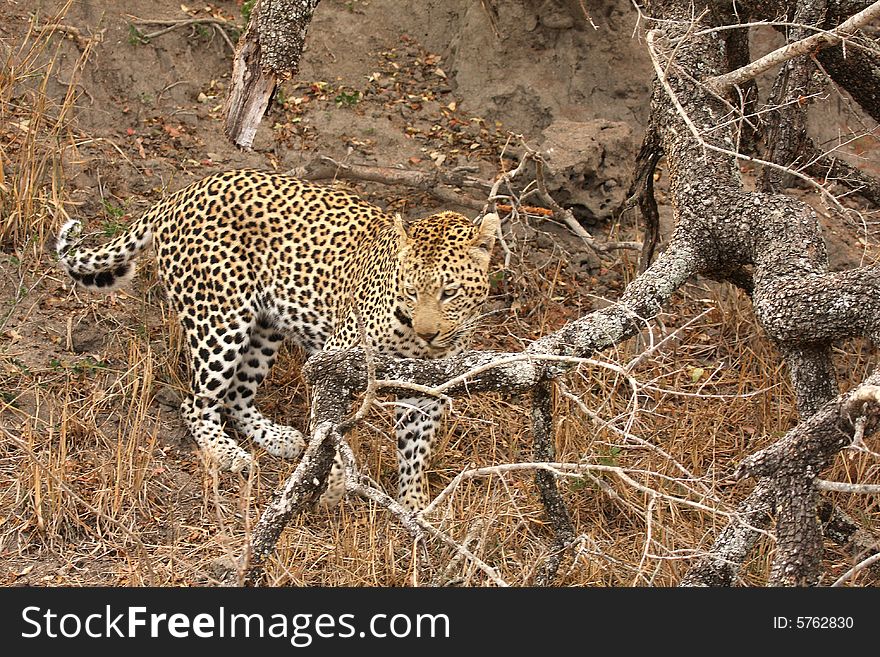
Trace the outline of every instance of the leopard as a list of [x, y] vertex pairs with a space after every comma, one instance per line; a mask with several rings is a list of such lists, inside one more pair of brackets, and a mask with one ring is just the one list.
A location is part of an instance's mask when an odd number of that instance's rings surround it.
[[[373, 353], [399, 358], [435, 359], [455, 356], [469, 347], [490, 289], [489, 264], [501, 221], [496, 213], [486, 213], [477, 221], [447, 209], [410, 222], [369, 202], [352, 191], [271, 171], [240, 169], [214, 173], [158, 200], [120, 233], [102, 245], [86, 247], [79, 219], [68, 220], [57, 233], [55, 249], [60, 266], [78, 287], [107, 293], [132, 281], [139, 255], [152, 245], [159, 280], [179, 322], [189, 353], [189, 389], [179, 408], [182, 420], [204, 456], [221, 470], [246, 473], [256, 458], [233, 437], [247, 439], [273, 457], [296, 459], [307, 445], [302, 431], [269, 419], [259, 411], [254, 400], [286, 340], [310, 354], [367, 345]], [[428, 469], [447, 407], [445, 399], [415, 394], [397, 398], [394, 411], [399, 504], [410, 510], [421, 510], [429, 503]], [[343, 465], [337, 453], [320, 504], [336, 505], [345, 493]]]

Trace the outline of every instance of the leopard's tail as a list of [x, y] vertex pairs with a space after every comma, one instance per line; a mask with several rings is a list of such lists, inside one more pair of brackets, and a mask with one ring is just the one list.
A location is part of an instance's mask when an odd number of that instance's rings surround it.
[[129, 230], [101, 246], [94, 248], [84, 248], [79, 245], [78, 237], [82, 224], [74, 219], [63, 224], [56, 241], [56, 251], [60, 264], [71, 278], [81, 286], [94, 290], [109, 291], [123, 286], [133, 278], [135, 271], [135, 258], [151, 244], [153, 235], [151, 223], [151, 213], [147, 212], [130, 226]]

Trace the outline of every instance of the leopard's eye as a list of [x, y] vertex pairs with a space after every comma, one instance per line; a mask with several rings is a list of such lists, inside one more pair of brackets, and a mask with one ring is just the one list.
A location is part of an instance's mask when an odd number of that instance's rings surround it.
[[412, 286], [408, 285], [404, 287], [404, 293], [406, 297], [412, 301], [417, 301], [417, 290]]
[[441, 293], [441, 300], [448, 300], [456, 296], [459, 292], [461, 288], [459, 287], [445, 287]]

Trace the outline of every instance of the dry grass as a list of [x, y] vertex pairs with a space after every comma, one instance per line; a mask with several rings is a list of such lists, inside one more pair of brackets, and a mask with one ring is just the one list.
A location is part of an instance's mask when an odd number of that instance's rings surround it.
[[[75, 147], [75, 138], [71, 129], [71, 117], [77, 93], [77, 78], [89, 56], [94, 42], [89, 41], [71, 71], [64, 97], [53, 97], [46, 89], [60, 67], [58, 38], [53, 45], [49, 32], [34, 31], [32, 22], [31, 29], [19, 48], [10, 48], [3, 55], [4, 60], [0, 75], [0, 124], [10, 131], [0, 144], [0, 244], [6, 249], [30, 250], [36, 256], [48, 236], [47, 230], [58, 217], [66, 217], [63, 199], [63, 162], [65, 151]], [[69, 9], [70, 1], [61, 7], [55, 16], [46, 17], [45, 25], [57, 25]]]
[[[296, 465], [262, 455], [250, 479], [205, 468], [175, 411], [186, 380], [180, 332], [148, 265], [130, 290], [110, 297], [78, 295], [67, 287], [42, 245], [67, 214], [64, 165], [77, 149], [71, 119], [75, 100], [75, 79], [64, 98], [49, 98], [45, 84], [58, 56], [47, 35], [30, 34], [22, 48], [8, 53], [0, 82], [0, 124], [9, 126], [0, 140], [0, 198], [4, 308], [0, 332], [0, 584], [210, 586], [243, 550], [249, 530], [274, 491]], [[752, 482], [731, 482], [730, 474], [741, 459], [786, 432], [796, 421], [792, 392], [778, 355], [756, 328], [748, 300], [730, 287], [697, 283], [684, 290], [649, 331], [604, 356], [610, 367], [583, 367], [565, 377], [555, 399], [558, 461], [621, 468], [629, 480], [608, 468], [561, 481], [578, 535], [575, 553], [564, 561], [558, 582], [562, 586], [673, 586], [696, 556], [706, 550]], [[297, 519], [284, 533], [268, 569], [269, 584], [338, 586], [485, 585], [488, 578], [475, 564], [436, 541], [415, 545], [393, 516], [369, 503], [352, 499], [333, 511]], [[432, 523], [493, 567], [510, 585], [528, 585], [553, 544], [530, 471], [466, 479], [431, 516]], [[544, 251], [507, 272], [479, 341], [484, 348], [515, 349], [603, 302], [589, 296], [594, 287], [633, 277], [633, 264], [623, 256], [606, 282], [577, 279], [568, 253]], [[483, 397], [457, 401], [432, 472], [433, 491], [443, 489], [465, 468], [532, 460], [528, 399]], [[396, 470], [390, 409], [378, 408], [350, 437], [362, 467], [393, 492]], [[266, 414], [303, 428], [309, 394], [298, 372], [299, 354], [285, 353], [260, 394]], [[878, 459], [864, 453], [845, 453], [826, 478], [878, 484]], [[856, 341], [839, 349], [842, 388], [862, 380], [871, 365], [871, 350]], [[872, 498], [836, 494], [833, 499], [871, 531], [879, 530], [880, 512]], [[764, 584], [773, 556], [773, 538], [765, 537], [741, 574], [744, 584]], [[853, 563], [853, 558], [829, 544], [825, 562], [827, 584]], [[850, 580], [855, 586], [876, 583], [868, 570]], [[620, 369], [647, 350], [651, 351], [624, 376]], [[531, 243], [512, 241], [522, 250]]]

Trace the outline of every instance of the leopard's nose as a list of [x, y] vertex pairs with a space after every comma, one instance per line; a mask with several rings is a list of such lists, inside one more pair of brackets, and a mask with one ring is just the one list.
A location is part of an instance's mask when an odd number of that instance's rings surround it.
[[439, 329], [431, 332], [425, 331], [417, 332], [417, 335], [427, 343], [430, 344], [440, 333]]

